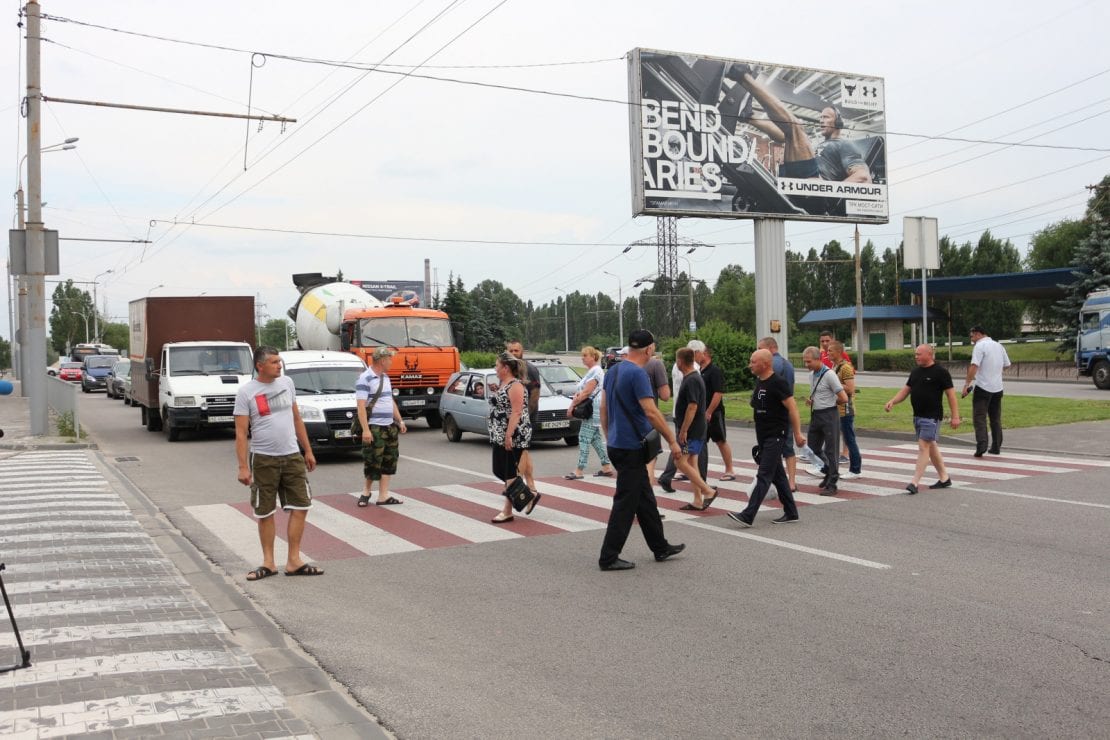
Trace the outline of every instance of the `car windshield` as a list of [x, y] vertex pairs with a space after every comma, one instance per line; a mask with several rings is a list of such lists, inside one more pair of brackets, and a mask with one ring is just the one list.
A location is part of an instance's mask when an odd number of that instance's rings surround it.
[[86, 358], [85, 363], [88, 368], [112, 368], [117, 361], [117, 359], [112, 357], [107, 357], [96, 356]]
[[113, 368], [113, 373], [118, 377], [127, 377], [130, 373], [130, 361], [118, 361]]
[[230, 347], [179, 347], [171, 349], [169, 374], [173, 376], [222, 374], [226, 373], [247, 374], [251, 372], [252, 365], [250, 349], [244, 347], [234, 346]]
[[398, 347], [417, 346], [448, 347], [453, 346], [454, 341], [449, 322], [445, 319], [432, 317], [390, 317], [388, 318], [367, 318], [360, 321], [359, 327], [361, 346], [366, 347], [387, 346]]
[[356, 382], [361, 373], [361, 368], [353, 366], [351, 367], [319, 367], [287, 369], [285, 374], [293, 379], [297, 395], [349, 394], [354, 392]]
[[550, 383], [554, 384], [573, 383], [578, 384], [580, 377], [577, 372], [569, 366], [563, 365], [549, 365], [545, 366], [538, 366], [538, 370], [543, 378]]
[[74, 362], [69, 362], [61, 364], [61, 369], [80, 369], [84, 366], [82, 363]]

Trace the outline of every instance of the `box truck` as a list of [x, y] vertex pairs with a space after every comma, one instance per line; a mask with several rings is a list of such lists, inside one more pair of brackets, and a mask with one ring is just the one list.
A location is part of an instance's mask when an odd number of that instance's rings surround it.
[[253, 377], [252, 347], [255, 337], [254, 297], [248, 296], [218, 296], [168, 297], [140, 298], [129, 303], [130, 357], [132, 364], [132, 399], [141, 408], [141, 421], [149, 431], [165, 431], [168, 440], [177, 442], [182, 431], [234, 427], [233, 407], [238, 388]]

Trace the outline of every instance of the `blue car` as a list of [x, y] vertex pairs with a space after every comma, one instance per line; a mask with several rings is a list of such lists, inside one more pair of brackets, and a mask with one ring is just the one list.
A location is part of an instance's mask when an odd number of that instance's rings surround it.
[[119, 358], [118, 356], [98, 355], [85, 357], [83, 364], [83, 370], [81, 382], [83, 392], [88, 393], [97, 390], [107, 391], [108, 377]]

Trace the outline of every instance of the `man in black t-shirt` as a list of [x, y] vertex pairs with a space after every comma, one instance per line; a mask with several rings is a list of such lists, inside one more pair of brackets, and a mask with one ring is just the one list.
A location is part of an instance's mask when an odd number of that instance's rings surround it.
[[735, 480], [731, 450], [727, 441], [724, 408], [724, 395], [725, 385], [723, 372], [720, 367], [713, 362], [713, 350], [708, 346], [696, 353], [695, 360], [702, 367], [700, 371], [706, 387], [706, 414], [708, 438], [716, 443], [725, 465], [725, 472], [718, 480], [727, 481]]
[[947, 471], [938, 445], [940, 425], [944, 415], [943, 398], [947, 396], [951, 412], [951, 427], [956, 430], [960, 423], [958, 403], [951, 375], [947, 369], [935, 363], [934, 348], [927, 344], [922, 344], [915, 349], [915, 360], [918, 366], [910, 374], [906, 384], [885, 406], [887, 413], [909, 395], [914, 416], [914, 426], [919, 448], [913, 480], [905, 488], [911, 496], [917, 492], [927, 466], [931, 461], [938, 474], [938, 480], [929, 488], [937, 489], [950, 487], [952, 483]]
[[750, 527], [771, 485], [775, 485], [784, 513], [773, 523], [786, 523], [799, 521], [798, 511], [782, 461], [782, 452], [787, 433], [792, 431], [795, 443], [800, 448], [806, 444], [806, 439], [802, 434], [799, 414], [793, 395], [793, 391], [785, 380], [774, 372], [772, 355], [768, 350], [762, 349], [751, 354], [750, 368], [756, 379], [750, 402], [753, 409], [759, 452], [756, 486], [750, 495], [748, 506], [741, 512], [729, 512], [727, 516], [746, 527]]
[[706, 510], [716, 498], [716, 489], [709, 486], [701, 476], [698, 467], [698, 459], [706, 443], [707, 423], [705, 416], [706, 390], [701, 376], [694, 368], [694, 351], [688, 348], [682, 348], [677, 351], [676, 358], [677, 366], [684, 375], [673, 410], [677, 441], [683, 454], [674, 459], [675, 466], [686, 475], [694, 490], [694, 501], [679, 508], [685, 510]]

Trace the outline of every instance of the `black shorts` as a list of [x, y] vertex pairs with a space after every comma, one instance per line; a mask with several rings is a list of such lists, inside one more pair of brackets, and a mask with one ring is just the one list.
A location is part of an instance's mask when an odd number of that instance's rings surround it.
[[722, 409], [719, 409], [713, 413], [707, 424], [708, 438], [717, 444], [726, 441], [727, 437], [724, 413]]

